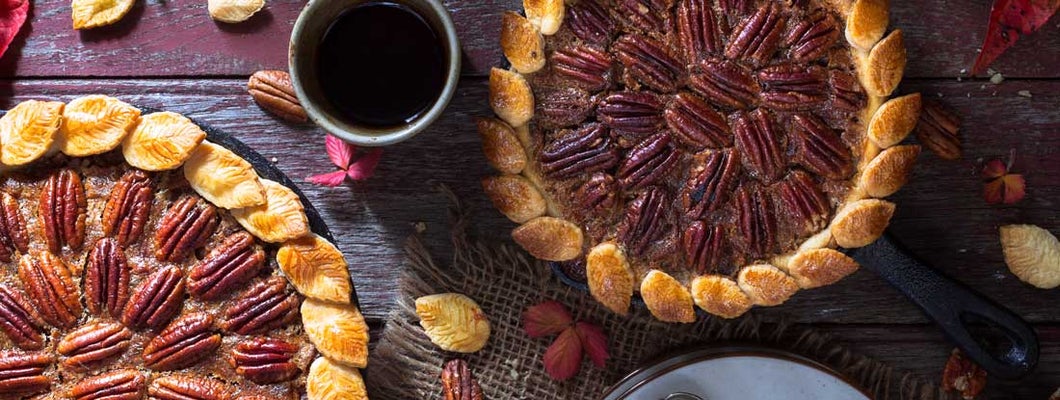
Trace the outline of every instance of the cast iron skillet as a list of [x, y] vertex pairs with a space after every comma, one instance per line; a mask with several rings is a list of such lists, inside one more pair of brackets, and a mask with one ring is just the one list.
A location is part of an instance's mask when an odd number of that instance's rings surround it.
[[[973, 290], [919, 261], [890, 235], [886, 234], [869, 246], [844, 251], [863, 266], [875, 272], [919, 306], [926, 315], [936, 322], [949, 339], [954, 344], [992, 376], [1004, 379], [1018, 379], [1027, 375], [1036, 367], [1039, 356], [1039, 345], [1033, 328], [1024, 320], [1006, 308], [987, 299]], [[554, 273], [566, 284], [587, 292], [588, 286], [569, 277], [557, 263], [550, 263]], [[634, 300], [635, 306], [643, 306], [643, 302], [637, 295]]]

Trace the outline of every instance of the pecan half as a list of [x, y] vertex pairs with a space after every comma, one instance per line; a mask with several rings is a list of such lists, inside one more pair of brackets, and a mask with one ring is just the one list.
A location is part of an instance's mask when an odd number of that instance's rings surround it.
[[619, 155], [612, 145], [612, 140], [606, 127], [600, 124], [588, 124], [574, 131], [560, 131], [561, 137], [547, 144], [543, 147], [539, 156], [543, 170], [548, 176], [559, 179], [566, 179], [582, 173], [590, 173], [609, 169], [616, 165]]
[[15, 250], [24, 253], [28, 252], [28, 238], [25, 231], [25, 224], [17, 200], [11, 195], [5, 192], [0, 192], [0, 261], [4, 262], [8, 262], [12, 261]]
[[778, 184], [780, 197], [785, 204], [787, 209], [801, 224], [799, 233], [815, 232], [823, 228], [828, 222], [827, 218], [831, 210], [828, 199], [811, 176], [803, 171], [794, 171]]
[[575, 36], [586, 42], [598, 44], [606, 44], [611, 38], [612, 32], [614, 28], [614, 23], [611, 19], [607, 11], [595, 0], [585, 0], [578, 2], [572, 6], [568, 7], [568, 13], [566, 18], [566, 22]]
[[184, 315], [174, 320], [145, 346], [142, 355], [146, 367], [158, 371], [175, 370], [193, 365], [204, 357], [211, 355], [221, 344], [221, 335], [213, 329], [214, 317], [204, 312], [198, 312]]
[[144, 390], [146, 386], [146, 376], [135, 369], [123, 369], [105, 373], [82, 380], [71, 389], [69, 397], [75, 400], [134, 400], [143, 398]]
[[680, 195], [681, 203], [687, 217], [691, 219], [699, 219], [707, 212], [715, 210], [725, 202], [729, 193], [734, 189], [739, 169], [738, 165], [740, 156], [735, 150], [719, 150], [717, 151], [708, 151], [694, 155], [693, 164], [689, 172], [689, 177], [682, 189]]
[[274, 276], [252, 286], [233, 301], [224, 311], [225, 318], [220, 324], [223, 330], [240, 334], [247, 335], [263, 332], [284, 326], [293, 321], [298, 316], [300, 301], [297, 295], [290, 291], [285, 278]]
[[728, 60], [706, 60], [699, 64], [690, 76], [690, 87], [709, 101], [719, 106], [734, 109], [743, 109], [755, 105], [760, 89], [758, 83], [753, 78], [750, 70]]
[[855, 171], [851, 152], [837, 132], [833, 130], [815, 116], [804, 114], [796, 114], [793, 118], [792, 140], [796, 146], [795, 161], [813, 173], [830, 179], [845, 179]]
[[480, 386], [474, 377], [468, 364], [464, 359], [454, 359], [445, 363], [441, 375], [441, 380], [443, 392], [445, 400], [482, 400], [484, 397]]
[[576, 190], [575, 196], [578, 200], [581, 207], [580, 211], [588, 213], [594, 213], [609, 209], [615, 205], [615, 179], [610, 175], [602, 172], [598, 172], [594, 174]]
[[7, 351], [0, 354], [0, 394], [17, 398], [43, 392], [50, 388], [52, 380], [45, 375], [45, 371], [54, 361], [53, 356], [43, 353], [22, 353]]
[[537, 122], [542, 128], [553, 129], [578, 125], [593, 113], [594, 101], [588, 92], [574, 87], [568, 87], [547, 92], [537, 98], [535, 115], [537, 116]]
[[753, 2], [750, 0], [719, 0], [718, 4], [721, 10], [726, 14], [730, 16], [741, 16], [749, 13]]
[[263, 109], [289, 122], [304, 123], [309, 120], [305, 110], [301, 105], [296, 94], [289, 74], [285, 71], [271, 70], [264, 70], [253, 73], [248, 82], [248, 91], [255, 102]]
[[663, 236], [670, 226], [670, 220], [667, 215], [670, 205], [670, 198], [664, 189], [657, 187], [650, 187], [628, 203], [625, 213], [625, 219], [620, 229], [619, 236], [634, 255], [643, 255], [651, 245]]
[[612, 61], [608, 53], [589, 46], [576, 46], [555, 51], [551, 56], [551, 64], [553, 69], [558, 76], [566, 78], [576, 86], [594, 92], [606, 89], [610, 84]]
[[63, 169], [52, 174], [45, 183], [41, 191], [38, 212], [48, 249], [54, 253], [60, 253], [64, 244], [73, 250], [79, 249], [83, 243], [85, 235], [85, 224], [87, 201], [81, 178], [75, 170]]
[[70, 332], [58, 343], [57, 348], [58, 353], [66, 357], [62, 362], [65, 366], [73, 368], [83, 368], [98, 364], [121, 354], [129, 347], [133, 332], [116, 322], [109, 322], [95, 321]]
[[724, 235], [721, 227], [717, 225], [709, 226], [702, 221], [692, 221], [683, 234], [682, 242], [687, 262], [699, 275], [717, 271], [722, 267], [723, 258]]
[[784, 39], [785, 46], [789, 47], [789, 55], [792, 60], [798, 62], [807, 62], [818, 58], [825, 54], [837, 41], [839, 37], [839, 30], [833, 17], [828, 13], [821, 11], [817, 11], [800, 20], [791, 27]]
[[266, 384], [286, 381], [292, 378], [299, 372], [299, 367], [291, 360], [300, 348], [280, 339], [261, 337], [256, 337], [239, 342], [233, 350], [229, 362], [235, 369], [237, 373], [258, 384]]
[[729, 127], [724, 117], [703, 100], [693, 94], [682, 92], [674, 96], [672, 101], [664, 112], [666, 122], [676, 138], [683, 144], [696, 150], [701, 150], [708, 147], [727, 147], [732, 145], [732, 135]]
[[609, 94], [600, 104], [597, 109], [597, 116], [600, 121], [618, 133], [635, 137], [640, 137], [655, 133], [662, 124], [663, 120], [661, 115], [664, 104], [658, 96], [648, 92], [630, 92], [626, 91]]
[[627, 190], [634, 190], [648, 186], [665, 177], [676, 164], [681, 154], [672, 147], [669, 134], [661, 132], [644, 139], [628, 152], [616, 171], [616, 176], [621, 187]]
[[663, 18], [663, 14], [669, 1], [665, 0], [616, 0], [615, 2], [618, 10], [618, 14], [627, 18], [637, 28], [645, 32], [664, 32], [666, 28], [665, 20]]
[[187, 289], [189, 293], [204, 300], [214, 300], [234, 291], [234, 289], [243, 285], [259, 272], [264, 265], [265, 254], [261, 247], [256, 245], [254, 237], [245, 231], [240, 231], [226, 238], [209, 252], [200, 262], [190, 269], [187, 281]]
[[810, 109], [827, 100], [826, 72], [822, 67], [793, 64], [780, 64], [761, 69], [757, 75], [763, 86], [762, 99], [763, 103], [775, 109], [788, 111]]
[[170, 375], [157, 378], [152, 381], [148, 389], [148, 395], [149, 399], [166, 400], [231, 400], [235, 398], [235, 389], [222, 381], [208, 377], [189, 375]]
[[82, 312], [78, 290], [73, 280], [72, 273], [67, 265], [58, 257], [47, 251], [39, 252], [35, 251], [22, 256], [19, 262], [18, 275], [29, 298], [44, 321], [56, 327], [72, 327], [80, 316]]
[[784, 28], [783, 15], [778, 5], [773, 3], [763, 6], [749, 18], [743, 20], [733, 30], [732, 36], [725, 51], [725, 56], [731, 59], [741, 58], [750, 61], [755, 64], [762, 64], [771, 59], [781, 38]]
[[773, 212], [772, 202], [767, 194], [760, 190], [755, 190], [742, 187], [736, 192], [736, 207], [738, 218], [738, 227], [748, 253], [755, 257], [761, 257], [766, 255], [775, 248], [776, 218]]
[[958, 134], [960, 123], [959, 117], [936, 100], [926, 99], [923, 105], [918, 124], [915, 129], [917, 140], [941, 158], [949, 160], [955, 160], [961, 158], [961, 146]]
[[669, 53], [665, 44], [646, 36], [635, 34], [627, 34], [617, 39], [612, 46], [618, 58], [626, 68], [626, 72], [637, 81], [650, 88], [663, 92], [671, 92], [675, 90], [684, 67], [678, 59]]
[[102, 231], [106, 236], [116, 236], [118, 242], [121, 246], [126, 246], [136, 241], [141, 234], [150, 212], [153, 201], [153, 190], [150, 177], [141, 170], [130, 170], [123, 175], [113, 188], [104, 207], [101, 219]]
[[180, 311], [183, 304], [183, 298], [185, 285], [181, 269], [175, 266], [165, 266], [145, 278], [133, 292], [123, 310], [121, 321], [126, 325], [135, 329], [145, 327], [155, 329], [165, 324]]
[[19, 348], [27, 350], [38, 350], [44, 346], [44, 338], [41, 333], [44, 323], [33, 306], [22, 293], [6, 285], [0, 285], [0, 330]]
[[721, 51], [721, 33], [714, 12], [713, 5], [706, 0], [684, 0], [678, 6], [676, 11], [678, 38], [686, 54], [688, 60], [697, 60], [708, 54], [715, 54]]
[[125, 254], [115, 239], [111, 238], [101, 238], [89, 254], [83, 284], [86, 305], [90, 313], [99, 316], [107, 310], [112, 317], [119, 318], [129, 296], [129, 289], [130, 269]]
[[168, 209], [159, 222], [158, 229], [155, 235], [155, 256], [159, 261], [181, 262], [196, 249], [202, 246], [214, 232], [219, 224], [220, 218], [215, 207], [197, 196], [187, 196], [178, 200]]
[[766, 110], [760, 108], [748, 113], [740, 113], [736, 116], [733, 127], [737, 147], [741, 152], [741, 158], [745, 167], [753, 177], [767, 184], [777, 180], [783, 172], [785, 164], [782, 139], [775, 124]]
[[832, 70], [829, 78], [831, 87], [833, 88], [832, 101], [831, 105], [834, 109], [850, 112], [858, 112], [866, 105], [866, 96], [856, 76], [847, 72]]

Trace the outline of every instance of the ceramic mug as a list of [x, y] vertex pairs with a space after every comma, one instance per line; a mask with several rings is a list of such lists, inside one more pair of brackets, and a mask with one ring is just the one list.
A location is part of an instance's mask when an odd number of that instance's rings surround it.
[[441, 115], [454, 94], [460, 77], [461, 53], [454, 25], [446, 8], [437, 0], [386, 0], [409, 8], [425, 20], [439, 37], [443, 49], [442, 53], [447, 57], [445, 83], [439, 95], [427, 109], [410, 122], [390, 127], [364, 126], [349, 121], [343, 118], [324, 96], [321, 83], [318, 77], [317, 54], [325, 34], [333, 22], [344, 12], [362, 4], [379, 2], [379, 0], [312, 0], [304, 8], [295, 23], [290, 40], [289, 55], [289, 69], [292, 82], [299, 100], [313, 122], [330, 133], [352, 144], [366, 146], [385, 146], [408, 139], [425, 129]]

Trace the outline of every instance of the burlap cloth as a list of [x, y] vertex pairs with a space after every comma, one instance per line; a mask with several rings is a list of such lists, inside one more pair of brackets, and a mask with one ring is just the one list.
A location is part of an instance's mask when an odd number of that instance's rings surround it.
[[[408, 261], [400, 286], [400, 295], [381, 335], [371, 352], [366, 378], [371, 399], [441, 399], [440, 372], [444, 362], [455, 357], [466, 358], [488, 399], [594, 399], [623, 376], [652, 358], [683, 346], [721, 341], [750, 342], [791, 351], [833, 367], [880, 399], [901, 398], [931, 399], [948, 398], [936, 386], [867, 357], [858, 355], [839, 345], [829, 336], [781, 321], [763, 321], [752, 312], [744, 317], [729, 321], [707, 317], [694, 324], [668, 324], [655, 321], [645, 310], [636, 310], [628, 317], [617, 316], [597, 304], [588, 294], [572, 289], [553, 277], [549, 268], [512, 246], [475, 240], [469, 232], [468, 215], [448, 190], [443, 190], [451, 199], [453, 259], [446, 265], [439, 265], [417, 236], [409, 238], [406, 247]], [[595, 322], [603, 327], [609, 338], [610, 358], [605, 369], [596, 368], [585, 359], [578, 375], [565, 382], [555, 382], [545, 374], [541, 359], [552, 338], [530, 339], [522, 330], [521, 314], [529, 306], [550, 298], [568, 306], [578, 320]], [[476, 300], [490, 319], [492, 334], [486, 348], [474, 354], [464, 355], [443, 352], [431, 343], [418, 323], [414, 303], [416, 297], [443, 292], [460, 292]]]

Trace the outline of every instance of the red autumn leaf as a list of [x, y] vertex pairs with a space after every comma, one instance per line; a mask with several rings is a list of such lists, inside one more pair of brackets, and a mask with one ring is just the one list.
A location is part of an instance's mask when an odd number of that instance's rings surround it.
[[583, 356], [583, 350], [580, 338], [574, 327], [568, 327], [559, 335], [546, 351], [543, 358], [544, 365], [546, 372], [552, 379], [562, 381], [570, 378], [578, 373]]
[[326, 136], [326, 150], [329, 158], [336, 166], [342, 169], [347, 169], [356, 149], [354, 146], [330, 134]]
[[991, 10], [989, 23], [983, 45], [971, 71], [973, 75], [977, 74], [987, 67], [1009, 48], [1013, 46], [1021, 35], [1027, 35], [1037, 30], [1047, 22], [1060, 6], [1060, 0], [995, 0]]
[[1022, 199], [1025, 194], [1025, 181], [1022, 175], [1018, 174], [1013, 174], [1009, 172], [1011, 165], [1003, 163], [1001, 160], [995, 159], [986, 163], [980, 173], [980, 175], [984, 182], [983, 195], [985, 201], [990, 204], [1012, 204]]
[[345, 181], [346, 175], [346, 170], [339, 170], [329, 173], [314, 175], [307, 177], [306, 180], [311, 183], [331, 187], [335, 187], [340, 185]]
[[0, 0], [0, 58], [4, 54], [13, 40], [20, 30], [26, 19], [30, 4], [30, 0]]
[[363, 154], [354, 162], [350, 165], [347, 171], [347, 176], [356, 181], [370, 178], [374, 173], [376, 167], [380, 161], [382, 153], [382, 148], [375, 148]]
[[581, 340], [583, 348], [594, 365], [600, 368], [605, 367], [606, 361], [609, 357], [607, 338], [600, 326], [585, 322], [577, 322], [575, 328]]
[[572, 318], [570, 313], [565, 306], [558, 302], [549, 300], [531, 307], [526, 310], [523, 315], [523, 326], [526, 334], [532, 338], [536, 338], [556, 334], [564, 330], [572, 324]]

